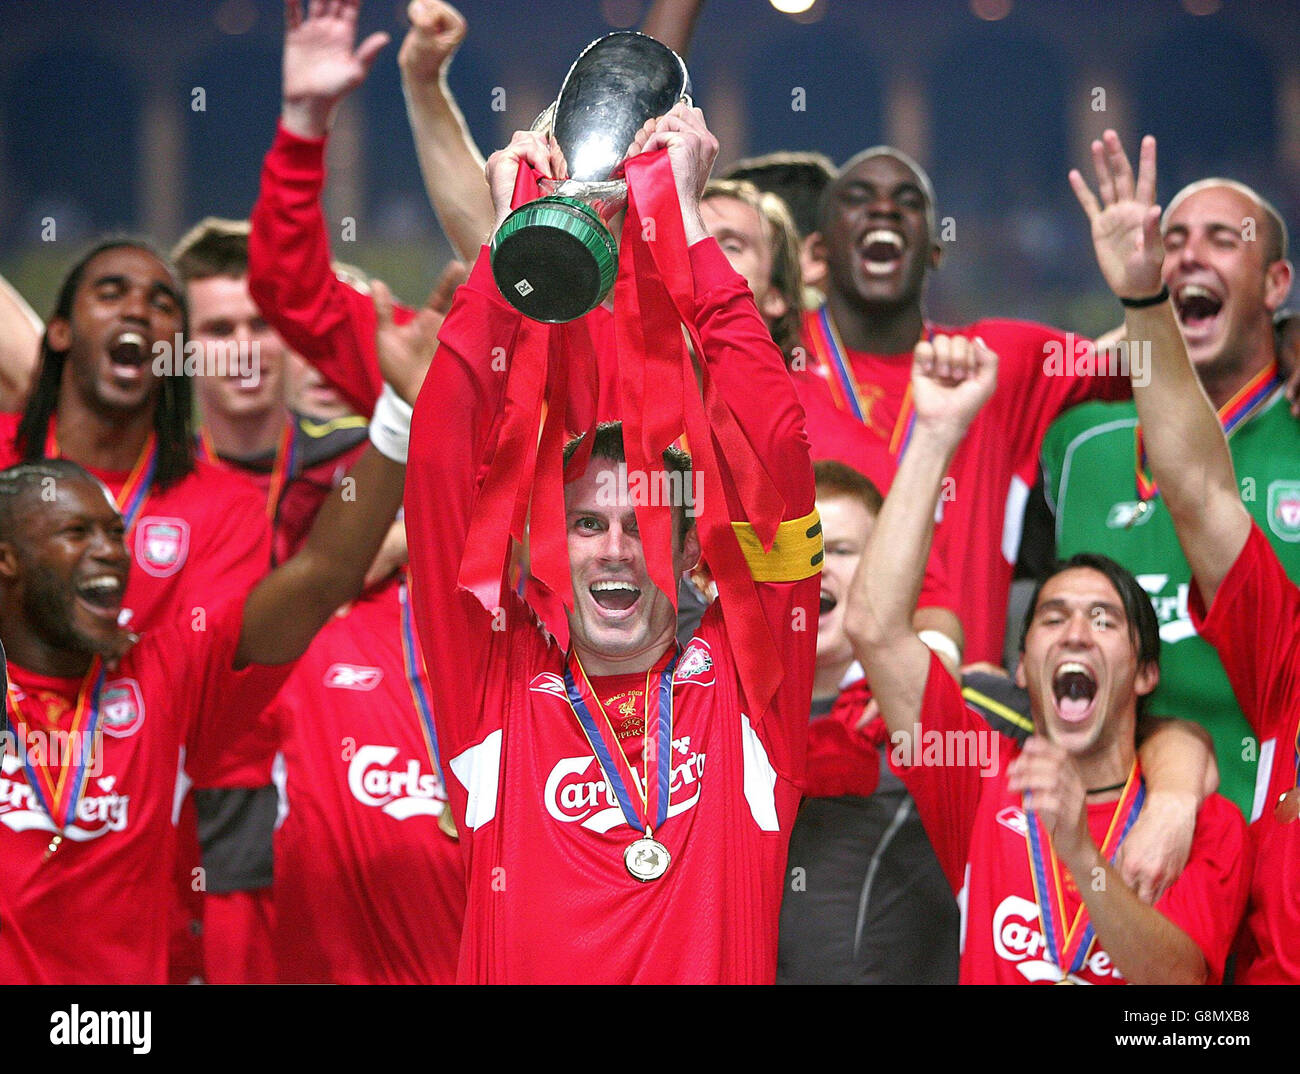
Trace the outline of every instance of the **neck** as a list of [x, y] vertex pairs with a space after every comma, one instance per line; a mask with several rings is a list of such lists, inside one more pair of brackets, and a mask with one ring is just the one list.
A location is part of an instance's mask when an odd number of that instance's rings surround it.
[[1215, 410], [1219, 410], [1233, 398], [1248, 382], [1275, 360], [1271, 330], [1266, 342], [1251, 349], [1246, 359], [1230, 363], [1222, 361], [1210, 364], [1198, 370], [1201, 382]]
[[62, 678], [72, 678], [84, 675], [90, 667], [93, 655], [51, 643], [32, 632], [26, 622], [15, 616], [5, 616], [0, 621], [0, 635], [3, 639], [7, 657], [13, 664], [39, 675]]
[[845, 660], [828, 665], [818, 664], [815, 669], [812, 699], [816, 701], [832, 700], [837, 697], [840, 691], [840, 685], [853, 661], [851, 657]]
[[108, 471], [128, 471], [135, 465], [153, 428], [156, 405], [152, 402], [133, 412], [105, 412], [91, 407], [74, 389], [71, 376], [64, 376], [56, 412], [59, 451], [62, 456], [87, 468]]
[[218, 454], [233, 459], [251, 459], [276, 450], [286, 422], [291, 416], [287, 407], [273, 407], [263, 412], [247, 415], [234, 416], [205, 408], [202, 424]]
[[[1133, 765], [1135, 750], [1132, 735], [1101, 747], [1086, 757], [1074, 757], [1085, 789], [1108, 787], [1125, 782]], [[1086, 801], [1089, 805], [1118, 800], [1122, 792], [1122, 787], [1099, 794], [1086, 795]]]
[[924, 333], [924, 321], [919, 302], [912, 302], [894, 307], [865, 306], [858, 301], [846, 299], [832, 284], [827, 296], [827, 301], [835, 326], [844, 345], [849, 349], [877, 354], [897, 354], [910, 353]]
[[587, 649], [575, 642], [572, 647], [583, 669], [589, 677], [600, 677], [648, 672], [662, 657], [675, 640], [675, 620], [666, 635], [662, 636], [654, 643], [635, 653], [617, 656], [598, 653]]

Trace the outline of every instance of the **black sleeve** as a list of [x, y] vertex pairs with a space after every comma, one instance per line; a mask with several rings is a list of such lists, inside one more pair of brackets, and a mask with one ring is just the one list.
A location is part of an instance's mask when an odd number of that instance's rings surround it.
[[207, 891], [220, 892], [263, 889], [271, 886], [273, 878], [273, 860], [272, 839], [278, 804], [277, 792], [273, 785], [258, 788], [194, 789], [199, 841]]

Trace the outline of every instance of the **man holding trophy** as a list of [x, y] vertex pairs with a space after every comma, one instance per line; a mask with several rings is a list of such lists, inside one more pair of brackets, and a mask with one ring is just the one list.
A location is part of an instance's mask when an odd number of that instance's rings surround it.
[[[415, 609], [432, 689], [439, 744], [467, 868], [468, 908], [458, 974], [460, 982], [761, 983], [775, 979], [777, 928], [787, 844], [798, 801], [815, 648], [821, 545], [803, 416], [782, 361], [748, 291], [700, 220], [699, 203], [718, 145], [681, 85], [661, 111], [629, 118], [613, 106], [645, 96], [618, 83], [664, 69], [664, 47], [641, 35], [619, 34], [621, 53], [589, 47], [567, 78], [549, 131], [520, 132], [488, 161], [487, 173], [499, 224], [495, 264], [485, 249], [448, 315], [414, 412], [406, 501]], [[598, 287], [579, 297], [572, 276], [560, 294], [591, 310], [593, 294], [614, 280], [614, 363], [607, 352], [609, 333], [580, 312], [516, 309], [549, 290], [545, 257], [528, 268], [501, 258], [516, 226], [501, 227], [513, 205], [530, 225], [570, 231], [552, 239], [588, 253]], [[596, 231], [619, 192], [603, 185], [594, 206], [536, 203], [538, 191], [572, 196], [564, 181], [596, 143], [624, 145], [628, 209], [617, 249]], [[675, 582], [703, 553], [719, 582], [720, 597], [684, 649], [676, 641]], [[510, 537], [523, 538], [527, 523], [533, 577], [555, 597], [549, 632], [505, 582]], [[622, 422], [595, 426], [596, 398], [618, 400]], [[694, 459], [674, 445], [685, 435]]]

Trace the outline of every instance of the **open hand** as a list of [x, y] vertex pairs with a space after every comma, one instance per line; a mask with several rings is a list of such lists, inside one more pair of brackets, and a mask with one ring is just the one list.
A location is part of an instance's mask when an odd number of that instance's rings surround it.
[[1095, 196], [1077, 169], [1069, 172], [1069, 182], [1089, 221], [1097, 259], [1104, 279], [1119, 298], [1145, 298], [1160, 292], [1164, 248], [1159, 226], [1161, 210], [1155, 203], [1156, 175], [1156, 141], [1150, 134], [1142, 139], [1137, 181], [1116, 131], [1106, 130], [1101, 141], [1093, 141], [1090, 147], [1100, 196]]
[[424, 307], [406, 324], [398, 325], [394, 323], [392, 295], [387, 286], [380, 280], [372, 280], [372, 294], [377, 316], [376, 342], [380, 366], [385, 381], [410, 405], [414, 405], [438, 344], [437, 335], [450, 308], [455, 289], [465, 280], [467, 273], [463, 263], [452, 261], [444, 270]]
[[300, 0], [286, 0], [285, 11], [286, 29], [283, 56], [283, 121], [288, 129], [304, 137], [322, 137], [326, 134], [333, 111], [344, 96], [363, 82], [379, 53], [391, 39], [386, 32], [373, 33], [354, 49], [361, 0], [308, 0], [305, 17]]

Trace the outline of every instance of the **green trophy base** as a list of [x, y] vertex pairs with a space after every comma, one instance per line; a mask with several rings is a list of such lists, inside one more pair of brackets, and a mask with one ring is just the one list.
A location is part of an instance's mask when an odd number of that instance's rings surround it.
[[500, 292], [511, 305], [526, 316], [544, 323], [564, 323], [585, 315], [601, 303], [612, 287], [617, 273], [618, 254], [615, 240], [594, 210], [580, 200], [551, 195], [522, 205], [505, 218], [491, 245], [491, 267]]

